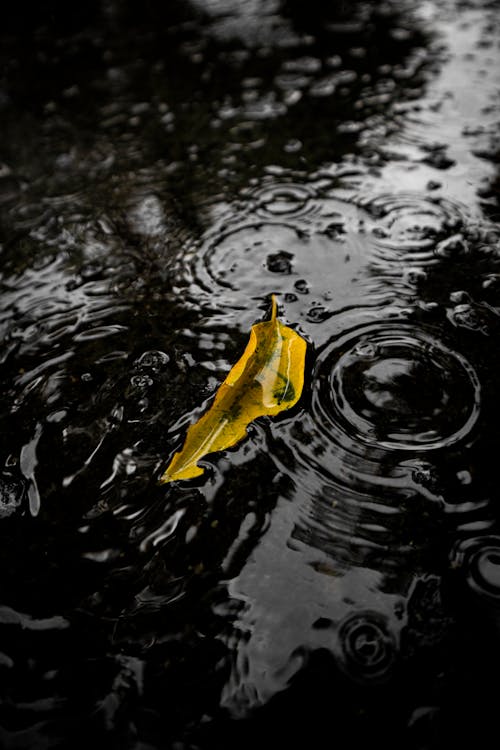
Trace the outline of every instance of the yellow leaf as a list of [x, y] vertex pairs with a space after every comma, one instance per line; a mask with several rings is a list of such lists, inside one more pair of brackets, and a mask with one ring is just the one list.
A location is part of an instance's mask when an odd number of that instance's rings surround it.
[[182, 450], [174, 455], [167, 469], [160, 479], [161, 483], [192, 478], [204, 474], [204, 469], [198, 465], [198, 461], [208, 454], [231, 447], [245, 437], [247, 426], [258, 417], [266, 415], [273, 416], [295, 405], [301, 396], [304, 379], [306, 341], [297, 333], [277, 320], [277, 305], [273, 294], [271, 319], [252, 326], [249, 342], [239, 361], [235, 364], [218, 390], [211, 408], [194, 424], [189, 427]]

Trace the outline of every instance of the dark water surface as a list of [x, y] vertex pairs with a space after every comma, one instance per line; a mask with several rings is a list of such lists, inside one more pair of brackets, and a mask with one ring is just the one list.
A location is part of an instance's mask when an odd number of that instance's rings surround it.
[[[486, 0], [331, 2], [316, 0], [212, 0], [41, 2], [32, 7], [22, 1], [2, 9], [0, 113], [1, 294], [0, 529], [0, 747], [26, 749], [104, 747], [137, 750], [304, 748], [428, 750], [485, 746], [499, 731], [496, 687], [500, 668], [500, 204], [500, 5]], [[159, 487], [158, 478], [245, 344], [251, 324], [267, 315], [272, 292], [278, 295], [281, 318], [309, 341], [306, 386], [300, 405], [277, 420], [258, 420], [239, 447], [208, 457], [203, 478]]]

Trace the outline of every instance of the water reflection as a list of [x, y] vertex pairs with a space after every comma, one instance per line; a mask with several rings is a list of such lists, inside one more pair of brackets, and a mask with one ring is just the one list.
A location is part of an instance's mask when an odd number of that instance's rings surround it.
[[[468, 676], [483, 696], [481, 667], [471, 668], [473, 650], [461, 596], [482, 603], [476, 628], [489, 627], [479, 664], [496, 648], [497, 562], [496, 469], [498, 406], [499, 235], [494, 206], [498, 26], [488, 3], [381, 3], [326, 4], [276, 0], [149, 3], [143, 8], [112, 0], [72, 11], [52, 1], [50, 17], [35, 9], [25, 19], [14, 6], [4, 10], [0, 199], [2, 203], [2, 375], [0, 518], [2, 526], [2, 705], [0, 740], [8, 747], [83, 746], [100, 740], [133, 748], [255, 746], [274, 725], [291, 747], [321, 743], [325, 729], [349, 736], [351, 746], [382, 738], [386, 747], [432, 747], [456, 736], [449, 706], [471, 691]], [[156, 479], [244, 346], [249, 326], [265, 313], [272, 292], [278, 294], [281, 316], [309, 339], [308, 387], [296, 412], [251, 426], [247, 442], [210, 458], [206, 482], [158, 488]]]

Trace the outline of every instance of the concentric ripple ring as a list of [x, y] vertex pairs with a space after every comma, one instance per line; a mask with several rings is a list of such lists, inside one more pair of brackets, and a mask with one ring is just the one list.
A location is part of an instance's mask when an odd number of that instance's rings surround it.
[[351, 332], [327, 346], [319, 356], [316, 368], [316, 386], [313, 393], [313, 412], [317, 423], [333, 440], [339, 429], [355, 443], [359, 441], [388, 449], [420, 451], [448, 447], [470, 435], [479, 415], [480, 385], [474, 368], [462, 355], [441, 343], [429, 332], [406, 325], [372, 324]]
[[497, 605], [500, 600], [500, 535], [486, 535], [462, 540], [457, 543], [452, 551], [451, 559], [454, 568], [460, 568], [464, 573], [467, 583], [471, 590], [486, 600], [493, 602]]

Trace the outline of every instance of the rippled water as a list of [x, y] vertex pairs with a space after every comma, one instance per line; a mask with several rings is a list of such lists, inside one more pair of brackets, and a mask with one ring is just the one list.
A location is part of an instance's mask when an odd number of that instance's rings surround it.
[[[500, 108], [500, 8], [495, 0], [323, 3], [318, 0], [174, 0], [137, 6], [124, 0], [98, 0], [75, 7], [53, 0], [33, 7], [23, 4], [3, 10], [0, 153], [2, 382], [0, 505], [0, 744], [8, 748], [87, 748], [90, 743], [137, 750], [323, 746], [404, 748], [420, 750], [485, 746], [498, 731], [494, 687], [500, 665], [500, 535], [498, 511], [500, 278], [499, 134]], [[250, 326], [268, 314], [271, 293], [278, 297], [281, 318], [308, 340], [306, 386], [299, 406], [275, 420], [258, 420], [238, 447], [207, 457], [204, 478], [159, 487], [160, 474], [244, 347]]]

